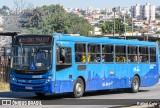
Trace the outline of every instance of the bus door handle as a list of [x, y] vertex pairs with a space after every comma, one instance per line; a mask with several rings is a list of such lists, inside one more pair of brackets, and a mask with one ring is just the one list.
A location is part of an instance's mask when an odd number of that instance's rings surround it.
[[77, 70], [86, 70], [86, 65], [78, 65], [77, 68]]

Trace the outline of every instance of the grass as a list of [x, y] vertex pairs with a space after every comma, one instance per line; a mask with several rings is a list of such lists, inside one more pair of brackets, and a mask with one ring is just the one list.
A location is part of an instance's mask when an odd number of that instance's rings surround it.
[[0, 82], [0, 92], [9, 91], [10, 91], [9, 83], [4, 82]]

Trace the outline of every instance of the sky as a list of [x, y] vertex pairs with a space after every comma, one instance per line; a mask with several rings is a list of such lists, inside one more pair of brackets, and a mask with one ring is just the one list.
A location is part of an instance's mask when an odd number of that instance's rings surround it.
[[[28, 3], [32, 3], [34, 6], [35, 7], [39, 6], [55, 4], [60, 3], [65, 8], [80, 8], [85, 9], [89, 6], [93, 6], [95, 8], [111, 8], [119, 6], [122, 7], [128, 7], [133, 6], [137, 4], [139, 4], [143, 5], [147, 3], [150, 3], [151, 5], [160, 6], [160, 0], [23, 0], [24, 2]], [[17, 0], [0, 0], [0, 7], [2, 7], [4, 5], [8, 6], [10, 9], [14, 9], [15, 5], [14, 6], [14, 1], [19, 1]], [[20, 0], [18, 0], [20, 1], [22, 0]]]

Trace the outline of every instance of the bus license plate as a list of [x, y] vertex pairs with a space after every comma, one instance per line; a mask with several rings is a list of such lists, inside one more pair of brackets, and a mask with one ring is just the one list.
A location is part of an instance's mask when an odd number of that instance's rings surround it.
[[25, 89], [30, 90], [34, 89], [32, 88], [34, 87], [25, 87]]

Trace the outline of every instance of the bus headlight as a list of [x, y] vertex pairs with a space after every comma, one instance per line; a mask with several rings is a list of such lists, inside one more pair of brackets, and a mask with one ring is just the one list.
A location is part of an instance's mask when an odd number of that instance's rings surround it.
[[52, 78], [51, 74], [47, 79], [45, 83], [47, 83], [51, 82]]
[[10, 82], [13, 82], [11, 83], [16, 82], [16, 78], [12, 75], [10, 75]]

